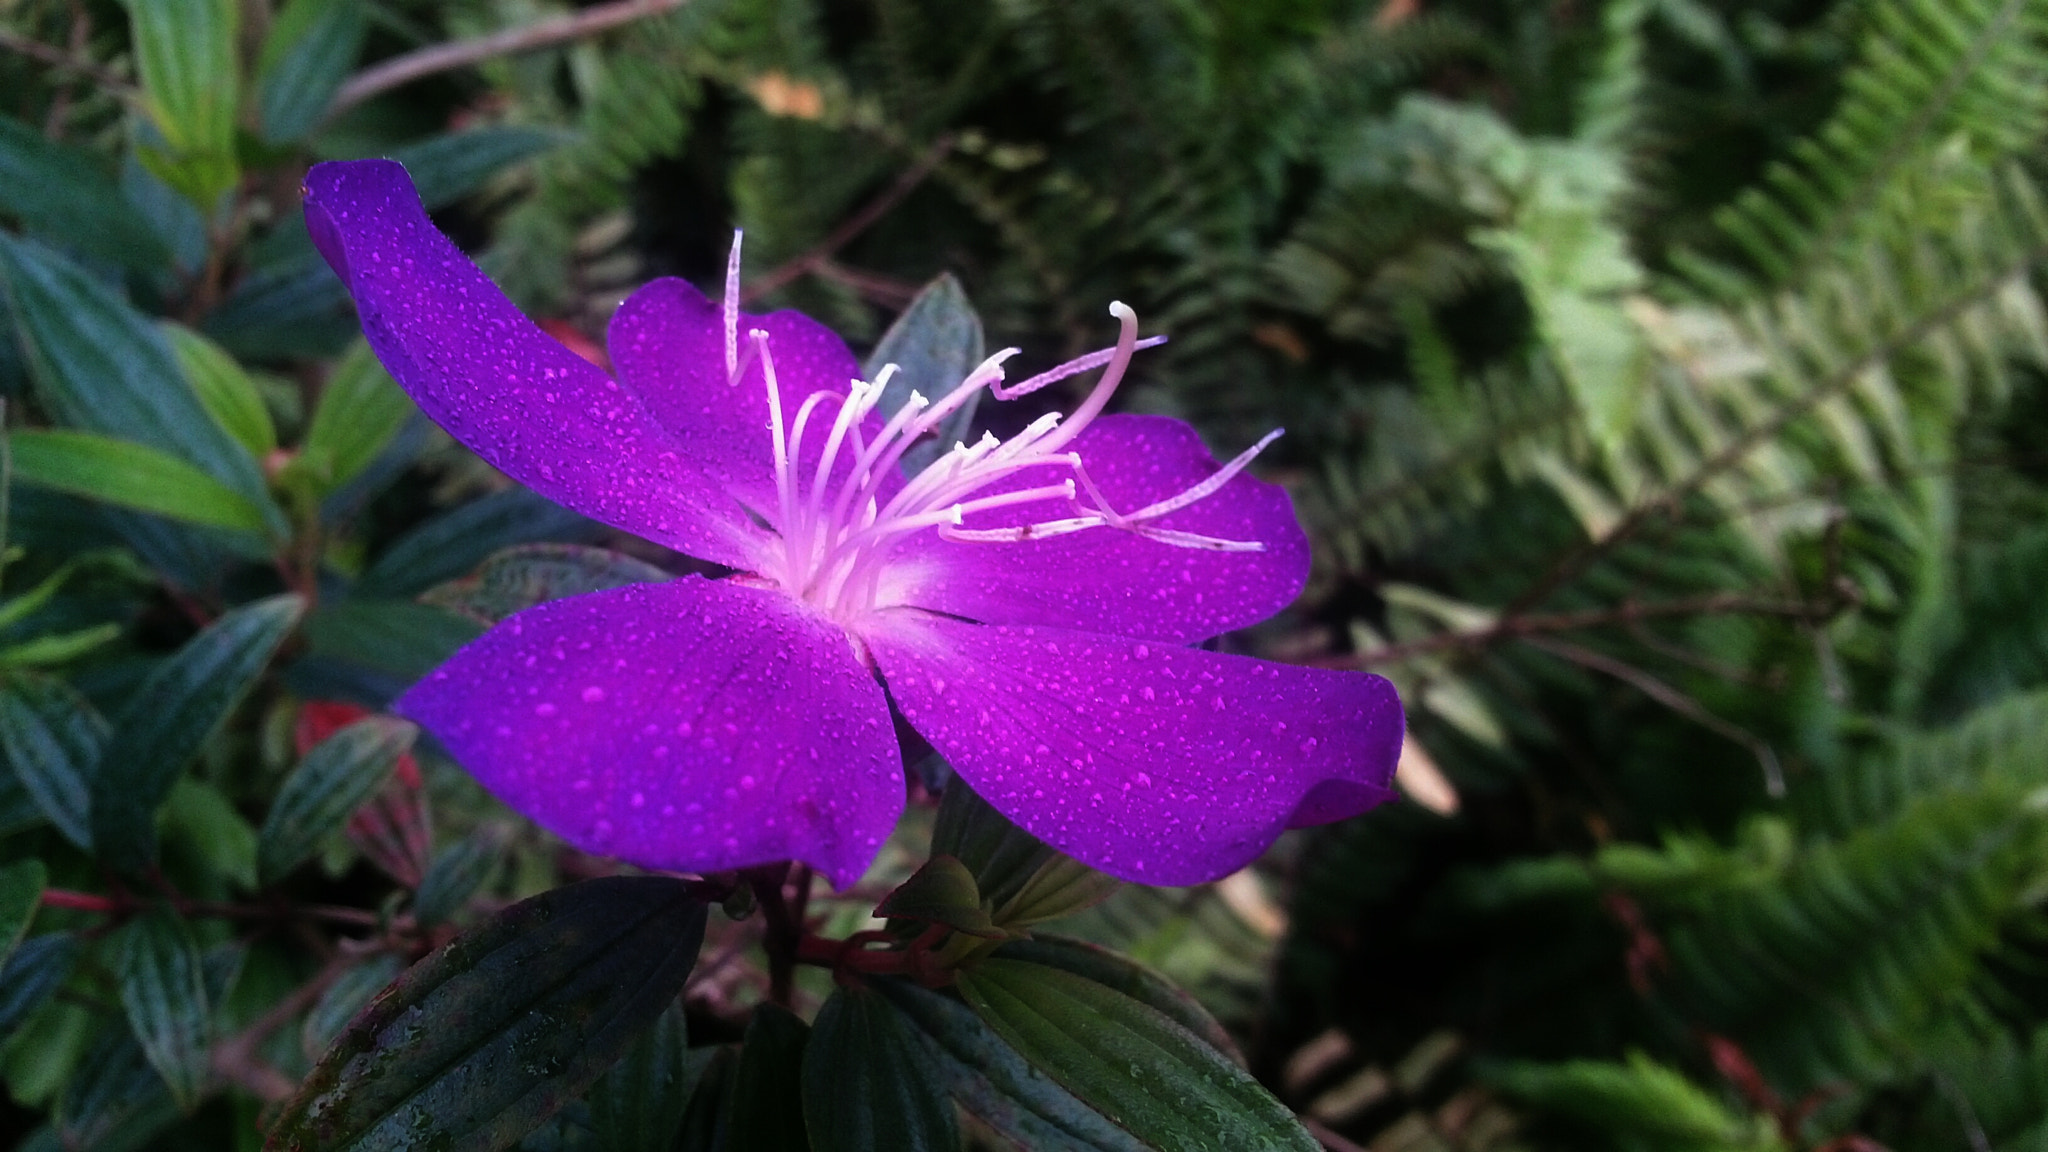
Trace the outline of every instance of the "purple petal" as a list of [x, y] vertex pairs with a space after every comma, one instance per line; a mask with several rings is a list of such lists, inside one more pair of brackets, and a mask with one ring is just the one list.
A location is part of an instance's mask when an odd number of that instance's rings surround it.
[[1364, 673], [1321, 670], [1059, 629], [979, 626], [907, 609], [873, 616], [862, 632], [903, 714], [975, 789], [1020, 826], [1086, 864], [1129, 880], [1164, 886], [1213, 880], [1250, 862], [1288, 826], [1351, 816], [1388, 798], [1404, 727], [1399, 701], [1387, 680]]
[[[608, 349], [620, 378], [687, 450], [692, 462], [772, 524], [779, 521], [763, 369], [756, 361], [733, 383], [725, 371], [722, 307], [681, 279], [665, 278], [648, 283], [629, 297], [614, 315], [608, 330]], [[799, 312], [785, 310], [765, 315], [742, 314], [738, 327], [740, 349], [744, 354], [750, 329], [767, 331], [786, 428], [792, 425], [805, 398], [818, 391], [844, 398], [861, 368], [839, 336]], [[798, 451], [799, 474], [807, 482], [813, 478], [839, 404], [826, 402], [812, 417]], [[854, 455], [848, 443], [836, 455], [834, 483], [849, 475]], [[883, 423], [871, 414], [860, 427], [867, 442], [872, 443]], [[886, 492], [901, 485], [886, 483]]]
[[[1284, 489], [1241, 473], [1216, 492], [1153, 523], [1157, 526], [1225, 539], [1261, 541], [1264, 552], [1225, 552], [1175, 546], [1105, 527], [1017, 543], [957, 543], [925, 531], [899, 548], [890, 568], [890, 600], [993, 624], [1083, 626], [1092, 631], [1175, 643], [1192, 642], [1265, 619], [1293, 601], [1307, 580], [1309, 546]], [[1220, 469], [1189, 424], [1159, 416], [1115, 415], [1098, 418], [1071, 445], [1113, 508], [1126, 513], [1178, 494]], [[968, 528], [1010, 527], [1074, 514], [1050, 501], [989, 511], [966, 518]], [[1027, 469], [976, 495], [1058, 483], [1072, 473], [1061, 467]]]
[[551, 602], [513, 616], [465, 648], [400, 699], [395, 709], [429, 729], [483, 785], [511, 806], [581, 849], [656, 869], [708, 872], [788, 859], [807, 861], [844, 888], [862, 874], [903, 810], [904, 783], [887, 704], [871, 673], [857, 661], [847, 636], [778, 592], [689, 576], [665, 584], [643, 584]]
[[703, 558], [748, 569], [757, 566], [765, 538], [735, 502], [689, 464], [681, 446], [611, 378], [549, 337], [518, 311], [429, 220], [404, 169], [392, 161], [319, 163], [306, 176], [305, 205], [309, 233], [354, 297], [366, 336], [381, 361], [429, 417], [489, 463], [547, 498], [619, 528]]

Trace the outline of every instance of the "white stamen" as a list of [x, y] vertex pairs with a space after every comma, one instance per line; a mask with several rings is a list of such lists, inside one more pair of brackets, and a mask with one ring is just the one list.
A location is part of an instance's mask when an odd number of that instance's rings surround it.
[[723, 299], [723, 322], [725, 357], [729, 384], [737, 382], [739, 369], [737, 341], [739, 310], [739, 290], [743, 231], [736, 228], [728, 258]]

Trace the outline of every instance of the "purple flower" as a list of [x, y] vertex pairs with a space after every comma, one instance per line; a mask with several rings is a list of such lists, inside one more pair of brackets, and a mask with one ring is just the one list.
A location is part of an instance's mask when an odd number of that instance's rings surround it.
[[[396, 708], [429, 729], [491, 792], [580, 848], [660, 869], [705, 872], [785, 859], [808, 861], [843, 887], [859, 877], [901, 815], [905, 792], [890, 703], [995, 807], [1054, 847], [1116, 876], [1159, 885], [1203, 882], [1245, 865], [1286, 828], [1344, 818], [1384, 801], [1403, 734], [1400, 704], [1385, 679], [1199, 651], [1186, 645], [1268, 617], [1299, 594], [1308, 568], [1308, 545], [1283, 491], [1242, 472], [1259, 446], [1220, 467], [1182, 421], [1101, 413], [1140, 342], [1127, 307], [1117, 345], [1006, 390], [999, 353], [940, 399], [916, 398], [885, 421], [874, 410], [880, 394], [836, 336], [797, 312], [740, 316], [731, 274], [722, 308], [679, 279], [656, 280], [628, 298], [609, 325], [615, 379], [577, 357], [528, 321], [431, 223], [395, 162], [322, 163], [307, 178], [305, 207], [312, 238], [353, 294], [371, 347], [427, 414], [485, 460], [541, 494], [610, 525], [737, 571], [730, 579], [690, 577], [553, 601], [506, 619], [408, 692]], [[1070, 417], [1047, 416], [1007, 440], [955, 447], [913, 478], [900, 475], [899, 456], [982, 386], [1006, 399], [1100, 365], [1103, 378]]]

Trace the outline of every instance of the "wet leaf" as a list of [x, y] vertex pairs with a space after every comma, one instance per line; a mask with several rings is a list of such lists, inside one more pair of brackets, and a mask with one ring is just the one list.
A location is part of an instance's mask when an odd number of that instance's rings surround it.
[[352, 1019], [382, 990], [399, 976], [404, 966], [398, 958], [387, 953], [381, 953], [346, 971], [327, 988], [306, 1018], [301, 1029], [301, 1046], [309, 1060], [317, 1061]]
[[927, 1071], [912, 1026], [888, 999], [869, 987], [839, 987], [819, 1012], [802, 1060], [802, 1108], [813, 1152], [955, 1152], [960, 1142], [954, 1108], [941, 1082]]
[[672, 1152], [681, 1129], [684, 1115], [713, 1050], [691, 1053], [684, 1016], [673, 1002], [664, 1009], [652, 1027], [643, 1032], [623, 1059], [601, 1078], [589, 1095], [592, 1122], [599, 1146], [606, 1152]]
[[285, 1109], [265, 1146], [283, 1152], [375, 1152], [396, 1147], [434, 1146], [484, 1150], [505, 1149], [597, 1079], [681, 990], [702, 941], [706, 909], [680, 881], [659, 877], [609, 877], [557, 889], [514, 905], [415, 966], [350, 1025]]
[[977, 1014], [1029, 1062], [1143, 1142], [1166, 1152], [1202, 1152], [1219, 1147], [1258, 1152], [1315, 1152], [1319, 1147], [1288, 1109], [1228, 1058], [1160, 1011], [1102, 985], [1061, 969], [1011, 959], [991, 959], [959, 973], [960, 992]]
[[1071, 915], [1092, 907], [1108, 897], [1119, 887], [1119, 881], [1065, 856], [1055, 855], [1044, 863], [994, 912], [994, 921], [1006, 928], [1023, 927]]
[[167, 910], [157, 909], [135, 919], [126, 930], [120, 964], [120, 998], [137, 1041], [181, 1108], [189, 1108], [197, 1102], [207, 1071], [210, 1009], [200, 953], [185, 923]]
[[476, 829], [468, 836], [445, 848], [435, 856], [420, 885], [414, 908], [416, 919], [424, 926], [442, 923], [457, 914], [498, 869], [510, 832], [501, 824], [486, 824]]
[[326, 837], [342, 828], [350, 815], [376, 792], [390, 776], [400, 757], [410, 750], [418, 729], [413, 724], [390, 717], [371, 717], [352, 724], [333, 734], [308, 753], [285, 781], [271, 807], [260, 832], [257, 864], [262, 883], [274, 883], [315, 851]]
[[438, 586], [421, 597], [425, 602], [456, 611], [492, 624], [516, 612], [555, 599], [639, 583], [663, 582], [672, 578], [669, 573], [643, 561], [604, 549], [568, 544], [532, 544], [505, 549], [487, 558], [471, 577]]
[[728, 1148], [757, 1152], [811, 1152], [800, 1102], [804, 1052], [812, 1030], [790, 1011], [773, 1004], [763, 1004], [756, 1009], [745, 1036], [728, 1103]]
[[517, 487], [464, 504], [429, 520], [398, 539], [379, 557], [358, 583], [356, 595], [386, 597], [414, 595], [444, 581], [467, 575], [499, 550], [536, 541], [586, 538], [598, 531], [598, 525], [528, 490]]
[[1009, 942], [997, 949], [996, 956], [1054, 967], [1087, 978], [1161, 1012], [1239, 1064], [1245, 1063], [1230, 1035], [1193, 996], [1157, 972], [1125, 956], [1087, 941], [1040, 933], [1028, 939]]

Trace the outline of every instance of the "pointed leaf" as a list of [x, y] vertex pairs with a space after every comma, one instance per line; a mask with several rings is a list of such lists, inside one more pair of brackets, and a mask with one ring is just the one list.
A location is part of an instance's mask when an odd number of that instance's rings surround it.
[[167, 322], [162, 328], [173, 349], [189, 386], [215, 421], [259, 462], [278, 446], [273, 419], [255, 382], [225, 350], [191, 329]]
[[415, 725], [394, 718], [378, 716], [361, 720], [333, 734], [308, 753], [285, 781], [265, 819], [259, 837], [258, 872], [261, 883], [274, 883], [315, 851], [327, 836], [341, 829], [351, 814], [382, 787], [402, 755], [409, 751], [417, 732]]
[[188, 763], [245, 696], [304, 611], [304, 600], [287, 594], [245, 606], [220, 618], [158, 667], [136, 691], [113, 727], [113, 734], [92, 779], [92, 837], [102, 859], [118, 868], [137, 870], [149, 865], [155, 856], [155, 814]]
[[114, 262], [144, 275], [159, 276], [167, 271], [171, 253], [159, 236], [141, 220], [134, 205], [124, 197], [116, 179], [87, 151], [53, 141], [11, 117], [0, 117], [0, 214], [19, 221], [29, 234], [84, 257]]
[[301, 1030], [301, 1046], [310, 1061], [318, 1061], [352, 1019], [381, 991], [400, 975], [404, 966], [396, 956], [383, 952], [346, 971], [328, 987], [305, 1020]]
[[[897, 364], [899, 371], [886, 385], [876, 409], [886, 417], [906, 403], [913, 389], [934, 402], [952, 391], [983, 360], [985, 340], [981, 321], [956, 278], [946, 272], [928, 284], [894, 322], [871, 353], [862, 371], [872, 381], [887, 363]], [[933, 438], [910, 449], [900, 463], [905, 474], [915, 474], [957, 442], [967, 439], [980, 392], [941, 421]]]
[[1015, 960], [991, 959], [959, 973], [959, 990], [978, 1015], [1032, 1064], [1142, 1141], [1166, 1152], [1199, 1152], [1220, 1147], [1257, 1152], [1316, 1152], [1319, 1146], [1288, 1109], [1226, 1057], [1161, 1012], [1091, 980], [1054, 968]]
[[130, 32], [148, 108], [165, 147], [144, 149], [143, 158], [163, 179], [203, 208], [209, 208], [236, 180], [238, 173], [234, 152], [235, 118], [239, 101], [238, 64], [239, 5], [236, 0], [123, 0], [130, 17]]
[[337, 89], [352, 71], [366, 36], [367, 24], [361, 0], [288, 0], [273, 20], [259, 53], [256, 80], [262, 137], [270, 144], [301, 140], [321, 123]]
[[71, 933], [50, 933], [29, 938], [21, 943], [0, 967], [0, 1044], [4, 1044], [18, 1027], [53, 993], [68, 979], [76, 963], [80, 949], [77, 939]]
[[45, 816], [67, 840], [83, 850], [91, 851], [91, 778], [108, 738], [109, 726], [84, 697], [59, 679], [33, 674], [9, 675], [0, 691], [0, 746], [13, 773]]
[[491, 126], [437, 136], [392, 150], [388, 157], [402, 164], [411, 176], [424, 206], [430, 210], [446, 207], [483, 187], [489, 179], [507, 167], [551, 149], [573, 138], [572, 134], [527, 126]]
[[1058, 968], [1094, 981], [1159, 1011], [1241, 1065], [1244, 1061], [1227, 1031], [1193, 997], [1159, 973], [1127, 957], [1086, 941], [1048, 934], [1036, 934], [1029, 939], [1009, 942], [997, 950], [996, 956]]
[[120, 998], [131, 1027], [146, 1056], [181, 1107], [188, 1108], [197, 1102], [207, 1070], [209, 1003], [200, 952], [183, 920], [160, 908], [135, 919], [126, 930], [120, 970]]
[[314, 462], [318, 493], [334, 491], [364, 469], [418, 409], [378, 362], [365, 343], [358, 340], [322, 387], [304, 442], [302, 459]]
[[355, 594], [363, 596], [412, 596], [444, 581], [465, 576], [497, 551], [534, 541], [588, 538], [599, 529], [594, 523], [524, 488], [507, 490], [461, 506], [433, 518], [396, 540], [362, 577]]
[[267, 528], [263, 509], [200, 470], [168, 454], [130, 442], [91, 433], [57, 430], [18, 430], [7, 435], [15, 480], [91, 499], [205, 526], [260, 532]]
[[868, 987], [840, 987], [820, 1010], [802, 1060], [802, 1108], [814, 1152], [955, 1152], [960, 1142], [954, 1109], [941, 1083], [926, 1070], [912, 1026], [888, 999]]
[[810, 1152], [804, 1113], [800, 1103], [804, 1053], [811, 1029], [788, 1010], [769, 1002], [757, 1008], [748, 1026], [734, 1076], [729, 1104], [727, 1147], [752, 1152]]
[[652, 1026], [641, 1034], [623, 1059], [601, 1078], [589, 1096], [592, 1123], [599, 1147], [606, 1152], [671, 1152], [677, 1140], [688, 1104], [713, 1050], [691, 1053], [684, 1017], [678, 1005], [670, 1003]]
[[597, 1079], [681, 990], [701, 945], [706, 911], [685, 883], [665, 877], [641, 876], [590, 880], [521, 901], [422, 961], [350, 1025], [281, 1114], [265, 1147], [282, 1152], [374, 1151], [396, 1147], [505, 1149]]
[[1075, 914], [1099, 903], [1119, 888], [1119, 881], [1065, 856], [1056, 855], [1044, 863], [994, 914], [994, 921], [1006, 928], [1022, 927]]
[[915, 1027], [925, 1056], [924, 1064], [968, 1111], [1019, 1147], [1042, 1152], [1142, 1152], [1147, 1147], [1033, 1067], [961, 1001], [902, 980], [876, 980], [873, 986], [890, 1000]]
[[35, 915], [47, 880], [47, 869], [40, 860], [27, 859], [0, 867], [0, 969], [4, 967], [13, 950]]
[[949, 856], [935, 856], [881, 902], [874, 914], [884, 918], [913, 920], [944, 925], [957, 931], [992, 939], [1001, 939], [1007, 934], [994, 925], [982, 903], [974, 879], [961, 862]]

